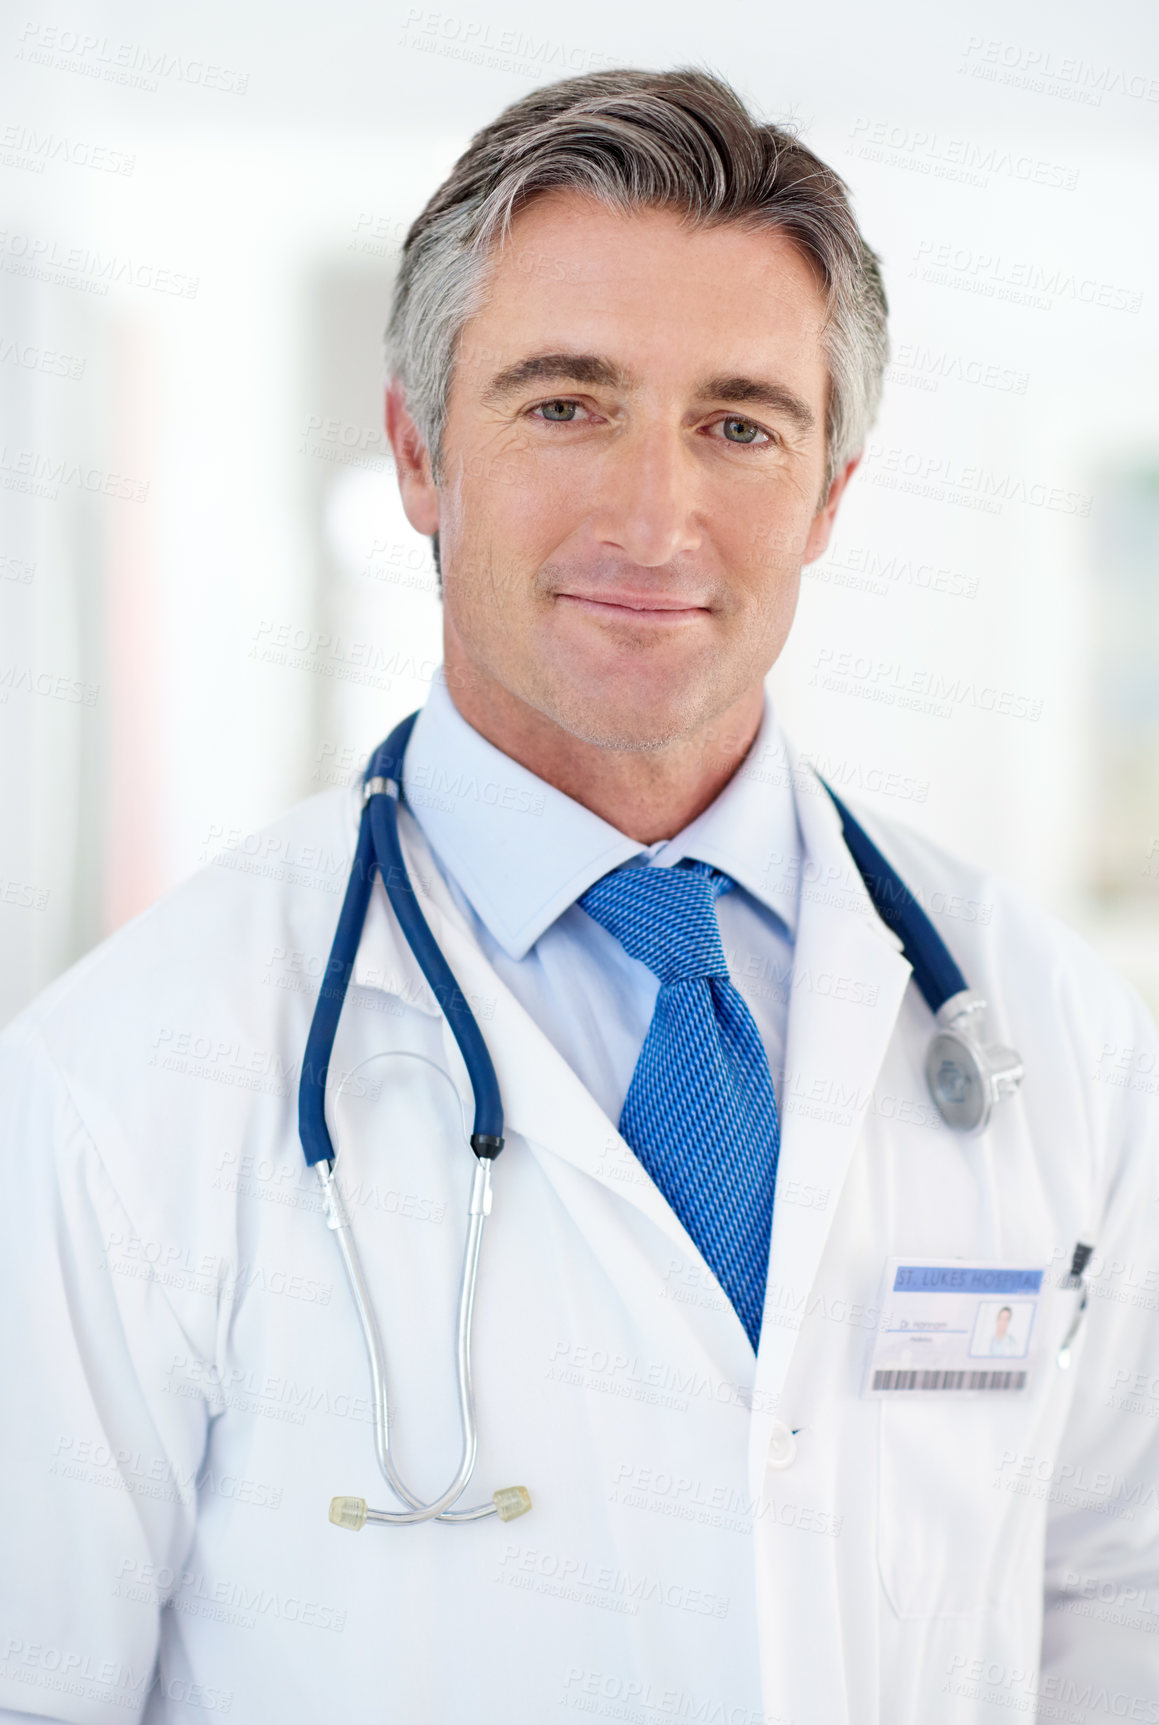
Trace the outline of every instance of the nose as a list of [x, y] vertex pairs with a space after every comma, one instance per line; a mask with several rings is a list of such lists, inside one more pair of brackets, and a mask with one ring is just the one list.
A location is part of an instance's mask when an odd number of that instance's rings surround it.
[[661, 567], [683, 552], [694, 551], [701, 545], [701, 531], [696, 516], [695, 474], [678, 431], [653, 427], [626, 438], [609, 452], [593, 526], [598, 543], [618, 551], [639, 567]]

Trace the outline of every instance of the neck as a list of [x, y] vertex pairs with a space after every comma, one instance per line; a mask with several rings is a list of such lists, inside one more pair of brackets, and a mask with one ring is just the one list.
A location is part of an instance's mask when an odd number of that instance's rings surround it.
[[757, 733], [763, 712], [763, 688], [759, 685], [691, 732], [656, 750], [615, 750], [579, 739], [475, 668], [469, 678], [448, 678], [448, 690], [460, 715], [495, 747], [638, 843], [649, 844], [672, 838], [713, 802], [741, 764]]

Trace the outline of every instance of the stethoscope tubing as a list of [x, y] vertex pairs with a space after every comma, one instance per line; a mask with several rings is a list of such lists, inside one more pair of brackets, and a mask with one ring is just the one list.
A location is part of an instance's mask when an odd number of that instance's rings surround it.
[[460, 1284], [456, 1329], [456, 1374], [462, 1448], [457, 1473], [444, 1491], [431, 1501], [424, 1501], [407, 1486], [394, 1463], [390, 1442], [390, 1420], [383, 1344], [356, 1242], [329, 1163], [317, 1168], [328, 1220], [335, 1235], [363, 1336], [370, 1371], [376, 1452], [380, 1470], [397, 1498], [410, 1508], [402, 1511], [366, 1510], [366, 1521], [391, 1525], [411, 1525], [431, 1520], [470, 1521], [496, 1513], [494, 1501], [461, 1511], [452, 1508], [473, 1476], [478, 1445], [471, 1353], [471, 1337], [482, 1232], [490, 1204], [490, 1162], [481, 1159], [476, 1167], [468, 1219], [468, 1228]]
[[[403, 856], [398, 828], [403, 758], [416, 715], [409, 716], [373, 754], [364, 782], [364, 801], [354, 861], [308, 1037], [299, 1092], [299, 1129], [307, 1164], [316, 1167], [329, 1225], [335, 1234], [363, 1337], [371, 1377], [377, 1462], [387, 1483], [405, 1508], [399, 1511], [365, 1510], [366, 1521], [406, 1526], [431, 1520], [470, 1521], [497, 1513], [495, 1501], [460, 1511], [453, 1508], [474, 1473], [478, 1444], [471, 1352], [472, 1329], [483, 1228], [491, 1206], [491, 1164], [503, 1146], [503, 1113], [498, 1079], [481, 1030], [422, 911]], [[471, 1143], [476, 1159], [468, 1213], [455, 1331], [455, 1368], [462, 1449], [454, 1479], [435, 1499], [424, 1500], [402, 1479], [391, 1452], [389, 1403], [383, 1345], [353, 1231], [335, 1180], [335, 1152], [325, 1114], [327, 1076], [341, 1013], [351, 978], [377, 872], [407, 943], [444, 1014], [465, 1061], [475, 1103]]]
[[911, 966], [914, 981], [934, 1016], [949, 998], [967, 991], [966, 979], [915, 896], [826, 781], [820, 780], [835, 806], [842, 822], [843, 838], [883, 922], [902, 940], [905, 955]]
[[299, 1131], [308, 1166], [335, 1159], [325, 1113], [326, 1079], [337, 1031], [370, 901], [374, 877], [378, 873], [407, 944], [444, 1013], [464, 1059], [474, 1099], [474, 1121], [471, 1142], [477, 1156], [493, 1158], [503, 1146], [503, 1112], [499, 1082], [480, 1027], [421, 909], [402, 851], [398, 823], [404, 754], [417, 714], [405, 719], [373, 754], [365, 776], [366, 793], [353, 864], [307, 1040], [299, 1096]]
[[477, 1155], [494, 1157], [503, 1143], [503, 1111], [498, 1079], [479, 1025], [447, 962], [419, 904], [403, 855], [398, 829], [398, 809], [401, 792], [397, 781], [391, 781], [397, 788], [372, 797], [367, 806], [375, 856], [386, 893], [408, 945], [444, 1013], [464, 1059], [474, 1099], [472, 1146]]

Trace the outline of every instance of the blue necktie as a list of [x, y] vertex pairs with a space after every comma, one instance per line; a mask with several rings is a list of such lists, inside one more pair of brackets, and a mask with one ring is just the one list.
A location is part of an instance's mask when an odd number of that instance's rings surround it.
[[603, 877], [579, 899], [579, 905], [655, 973], [661, 984], [649, 1030], [635, 1068], [619, 1124], [620, 1132], [673, 1208], [733, 1304], [755, 1350], [761, 1329], [780, 1132], [773, 1085], [762, 1041], [746, 1003], [729, 979], [715, 909], [715, 899], [735, 884], [728, 876], [698, 861], [670, 867], [628, 866]]

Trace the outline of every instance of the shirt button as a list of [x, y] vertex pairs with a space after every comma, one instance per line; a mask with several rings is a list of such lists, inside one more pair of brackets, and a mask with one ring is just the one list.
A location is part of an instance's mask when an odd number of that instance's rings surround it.
[[781, 1421], [773, 1420], [770, 1430], [767, 1464], [770, 1469], [780, 1470], [790, 1467], [795, 1460], [797, 1449], [795, 1438], [791, 1430]]

